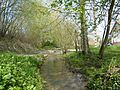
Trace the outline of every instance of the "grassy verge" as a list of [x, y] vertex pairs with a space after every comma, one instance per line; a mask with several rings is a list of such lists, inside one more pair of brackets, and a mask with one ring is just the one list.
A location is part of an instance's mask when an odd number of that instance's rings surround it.
[[87, 77], [88, 85], [87, 85], [89, 90], [120, 90], [120, 46], [111, 46], [113, 47], [108, 47], [105, 52], [105, 56], [103, 60], [98, 59], [97, 56], [99, 56], [95, 53], [98, 53], [98, 49], [94, 48], [92, 48], [93, 53], [87, 56], [80, 55], [80, 57], [78, 54], [74, 53], [69, 54], [65, 56], [67, 58], [67, 62], [69, 66], [70, 69], [77, 70], [75, 69], [80, 70], [81, 74], [82, 73]]
[[37, 66], [39, 64], [40, 64], [35, 57], [21, 56], [17, 56], [13, 54], [6, 53], [4, 54], [0, 54], [0, 90], [43, 90], [42, 87], [43, 89], [43, 84], [42, 80], [40, 76], [39, 70]]

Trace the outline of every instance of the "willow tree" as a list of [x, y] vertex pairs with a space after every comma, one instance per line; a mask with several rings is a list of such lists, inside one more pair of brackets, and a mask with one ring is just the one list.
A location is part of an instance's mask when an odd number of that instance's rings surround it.
[[81, 36], [81, 43], [80, 41], [81, 45], [81, 49], [83, 54], [88, 54], [89, 52], [89, 47], [87, 33], [88, 35], [87, 30], [88, 29], [87, 26], [86, 20], [87, 22], [86, 17], [86, 12], [85, 14], [86, 10], [85, 8], [86, 4], [86, 1], [84, 0], [55, 0], [51, 6], [54, 7], [59, 7], [59, 10], [56, 11], [60, 11], [62, 14], [62, 12], [68, 16], [68, 18], [75, 17], [79, 22], [78, 23], [80, 24], [81, 28], [80, 29], [81, 33], [80, 38]]
[[53, 27], [53, 30], [51, 32], [52, 37], [55, 42], [56, 45], [62, 49], [63, 54], [67, 53], [68, 49], [75, 47], [74, 46], [74, 39], [75, 37], [73, 24], [69, 22], [65, 21], [61, 21], [60, 24], [59, 21], [61, 20], [58, 20], [54, 23], [59, 23], [54, 29]]
[[46, 37], [44, 36], [47, 36], [45, 32], [48, 28], [48, 25], [50, 21], [49, 14], [49, 13], [48, 9], [41, 4], [43, 2], [39, 2], [39, 0], [34, 0], [36, 1], [30, 0], [23, 1], [25, 0], [23, 0], [21, 6], [19, 14], [20, 16], [19, 21], [22, 21], [22, 28], [24, 31], [24, 37], [21, 37], [21, 39], [22, 41], [32, 45], [32, 46], [39, 47], [42, 45], [43, 41], [45, 41]]
[[8, 38], [12, 38], [16, 36], [15, 35], [19, 29], [18, 28], [17, 17], [18, 19], [17, 14], [19, 11], [20, 1], [16, 0], [0, 0], [0, 37], [2, 38], [8, 36], [10, 37]]

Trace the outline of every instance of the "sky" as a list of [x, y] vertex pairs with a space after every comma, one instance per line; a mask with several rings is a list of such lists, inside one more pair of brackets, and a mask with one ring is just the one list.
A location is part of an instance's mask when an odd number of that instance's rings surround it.
[[53, 0], [42, 0], [42, 1], [45, 6], [49, 6], [50, 4]]
[[[102, 24], [100, 24], [97, 28], [97, 33], [101, 38], [104, 30], [104, 29]], [[50, 2], [54, 1], [52, 0], [42, 0], [42, 1], [45, 6], [49, 6], [50, 4]]]
[[[107, 24], [107, 17], [105, 17], [103, 22], [99, 25], [98, 25], [96, 29], [97, 31], [97, 35], [102, 39], [103, 34], [105, 25]], [[54, 1], [52, 0], [42, 0], [44, 5], [47, 6], [51, 5], [50, 4], [50, 2]], [[111, 24], [111, 30], [113, 26], [115, 22], [115, 21], [112, 21]]]

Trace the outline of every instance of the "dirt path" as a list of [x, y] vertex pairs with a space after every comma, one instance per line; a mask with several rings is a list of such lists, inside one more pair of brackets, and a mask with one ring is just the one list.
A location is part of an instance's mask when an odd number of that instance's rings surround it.
[[42, 67], [42, 76], [46, 81], [46, 85], [44, 90], [85, 90], [85, 83], [83, 79], [81, 74], [74, 74], [68, 71], [68, 69], [66, 69], [65, 65], [65, 61], [58, 55], [48, 55], [47, 59]]

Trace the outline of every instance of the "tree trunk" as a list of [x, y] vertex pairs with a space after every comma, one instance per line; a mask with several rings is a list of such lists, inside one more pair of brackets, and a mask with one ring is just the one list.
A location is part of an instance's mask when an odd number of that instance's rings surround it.
[[95, 36], [95, 47], [99, 46], [98, 45], [97, 34], [96, 26], [97, 28], [96, 19], [96, 10], [95, 1], [97, 0], [93, 0], [93, 15], [94, 23], [93, 30], [95, 33], [94, 32]]
[[86, 21], [85, 17], [86, 19], [85, 14], [85, 0], [81, 0], [80, 4], [81, 2], [80, 11], [81, 9], [80, 14], [81, 28], [81, 45], [82, 53], [85, 55], [89, 53], [89, 47], [87, 34], [87, 30], [86, 26], [87, 28]]
[[77, 40], [75, 40], [75, 48], [77, 54], [78, 51]]
[[77, 54], [78, 51], [78, 37], [76, 29], [75, 32], [75, 39], [74, 44], [75, 42], [75, 48]]
[[105, 48], [107, 43], [110, 30], [110, 28], [112, 17], [113, 8], [115, 3], [115, 0], [112, 0], [111, 3], [108, 13], [108, 20], [107, 29], [105, 33], [104, 31], [104, 35], [106, 33], [104, 40], [103, 41], [101, 47], [99, 51], [99, 56], [102, 60], [103, 57]]

